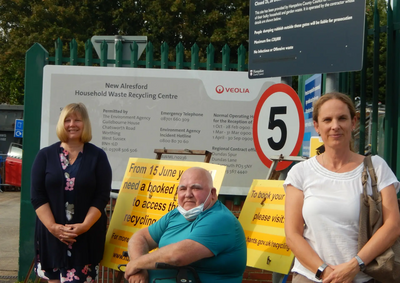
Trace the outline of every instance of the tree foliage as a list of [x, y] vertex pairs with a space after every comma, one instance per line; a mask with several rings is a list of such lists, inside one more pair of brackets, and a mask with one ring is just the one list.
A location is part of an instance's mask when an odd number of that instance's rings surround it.
[[[217, 51], [221, 50], [224, 45], [228, 44], [233, 52], [241, 45], [247, 46], [249, 27], [249, 0], [205, 0], [201, 1], [187, 0], [33, 0], [0, 0], [0, 103], [23, 104], [24, 82], [24, 66], [25, 52], [36, 42], [40, 43], [53, 57], [55, 46], [55, 42], [59, 37], [63, 42], [63, 48], [64, 56], [69, 56], [69, 42], [74, 38], [78, 44], [78, 57], [84, 57], [84, 43], [94, 35], [145, 35], [153, 43], [155, 55], [159, 54], [162, 43], [166, 42], [170, 47], [169, 60], [175, 60], [175, 46], [181, 42], [185, 48], [186, 60], [190, 60], [190, 49], [195, 42], [200, 49], [199, 54], [200, 60], [204, 62], [206, 58], [206, 48], [211, 42]], [[380, 82], [380, 100], [384, 101], [384, 93], [386, 65], [386, 34], [382, 34], [380, 38]], [[367, 58], [367, 71], [368, 81], [372, 81], [372, 54], [373, 41], [369, 35]], [[366, 13], [368, 25], [372, 28], [375, 0], [367, 0]], [[377, 0], [381, 26], [386, 25], [386, 0]], [[372, 96], [372, 85], [367, 87], [367, 97]], [[218, 61], [221, 57], [221, 52], [216, 52], [215, 56]], [[359, 89], [359, 76], [357, 76], [357, 89]]]
[[[54, 43], [57, 38], [68, 41], [74, 38], [80, 43], [80, 49], [83, 50], [83, 42], [87, 40], [93, 33], [114, 33], [118, 30], [112, 24], [112, 16], [105, 12], [113, 6], [114, 1], [85, 1], [85, 3], [74, 1], [40, 0], [0, 0], [0, 75], [0, 103], [23, 104], [24, 60], [26, 51], [36, 42], [42, 44], [50, 53], [54, 52]], [[97, 13], [91, 13], [97, 10]]]
[[[80, 57], [84, 57], [84, 43], [94, 35], [146, 35], [153, 45], [156, 52], [160, 49], [161, 43], [166, 42], [174, 48], [180, 41], [188, 51], [195, 42], [200, 48], [200, 58], [205, 58], [205, 50], [210, 42], [218, 51], [226, 43], [234, 47], [243, 44], [247, 47], [249, 1], [239, 0], [206, 0], [202, 1], [184, 0], [121, 0], [117, 1], [103, 0], [0, 0], [0, 103], [23, 104], [24, 59], [25, 53], [35, 42], [40, 43], [49, 53], [51, 57], [54, 52], [56, 39], [60, 38], [64, 43], [63, 49], [64, 55], [68, 57], [68, 43], [74, 38], [78, 44], [78, 53]], [[170, 57], [174, 57], [172, 48]], [[190, 52], [186, 52], [188, 58]]]
[[[379, 26], [383, 27], [387, 25], [387, 4], [386, 0], [377, 0], [375, 5], [375, 0], [366, 0], [366, 18], [367, 26], [368, 30], [374, 30], [374, 17], [379, 21]], [[379, 101], [383, 103], [385, 102], [386, 88], [386, 57], [387, 37], [387, 33], [380, 33], [379, 40], [379, 63], [378, 67], [379, 85], [379, 94], [378, 92]], [[368, 101], [372, 101], [373, 91], [373, 67], [374, 45], [374, 36], [370, 34], [369, 36], [367, 33], [367, 47], [366, 62], [363, 63], [367, 68], [367, 81], [366, 96]]]

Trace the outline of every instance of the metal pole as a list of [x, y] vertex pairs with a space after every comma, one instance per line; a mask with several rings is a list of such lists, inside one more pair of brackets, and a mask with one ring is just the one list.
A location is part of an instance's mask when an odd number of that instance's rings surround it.
[[326, 74], [326, 93], [337, 91], [339, 90], [339, 73], [330, 73]]
[[395, 63], [391, 58], [395, 58], [394, 51], [394, 32], [393, 15], [393, 11], [390, 2], [388, 3], [387, 24], [387, 45], [386, 64], [387, 68], [386, 81], [386, 93], [385, 112], [384, 129], [385, 133], [384, 142], [384, 158], [388, 164], [392, 169], [396, 167], [395, 162], [396, 151], [394, 145], [396, 145], [394, 138], [396, 137], [395, 132], [394, 114], [395, 109], [394, 96], [394, 89], [395, 82], [394, 78], [395, 67], [394, 69]]
[[[395, 164], [394, 169], [392, 166], [392, 170], [395, 170], [397, 176], [400, 177], [400, 159], [398, 155], [398, 149], [400, 145], [400, 132], [399, 128], [400, 112], [400, 108], [398, 96], [400, 92], [399, 78], [400, 76], [400, 57], [397, 53], [396, 50], [399, 50], [400, 46], [400, 33], [397, 28], [395, 31], [394, 43], [395, 49], [395, 58], [394, 57], [395, 62], [394, 71], [394, 80], [395, 84], [393, 88], [393, 105], [398, 106], [393, 109], [392, 117], [394, 118], [395, 125], [395, 133], [393, 134], [396, 139], [392, 146], [393, 150], [392, 155], [393, 156], [395, 150], [397, 151], [394, 162]], [[400, 4], [398, 0], [393, 0], [393, 22], [396, 23], [400, 20]], [[397, 195], [400, 196], [400, 193]]]
[[375, 0], [374, 11], [374, 18], [373, 22], [374, 26], [374, 34], [373, 41], [374, 39], [373, 58], [373, 96], [372, 113], [372, 117], [370, 116], [370, 130], [369, 128], [370, 134], [371, 152], [372, 156], [377, 154], [378, 142], [378, 106], [379, 98], [378, 100], [379, 92], [379, 52], [380, 44], [379, 40], [380, 34], [380, 27], [379, 14], [377, 6], [377, 0]]
[[292, 86], [292, 77], [282, 77], [281, 80], [281, 82], [290, 86]]
[[[274, 272], [272, 274], [272, 283], [279, 283], [286, 282], [286, 280], [284, 281], [285, 278], [287, 278], [285, 274], [282, 274]], [[292, 77], [282, 77], [281, 80], [281, 82], [290, 86], [292, 86]], [[287, 173], [287, 169], [286, 169], [282, 171], [279, 177], [280, 180], [282, 180], [282, 178], [286, 177]], [[271, 171], [269, 174], [270, 175]], [[271, 167], [272, 169], [272, 166]], [[267, 178], [268, 180], [268, 177]]]
[[123, 53], [123, 39], [121, 35], [115, 35], [114, 44], [114, 49], [113, 47], [114, 53], [115, 64], [109, 64], [109, 66], [120, 67], [122, 67]]
[[366, 91], [367, 71], [366, 73], [367, 65], [367, 51], [368, 29], [367, 22], [365, 19], [365, 35], [364, 40], [363, 69], [361, 70], [360, 93], [360, 117], [359, 144], [359, 153], [363, 155], [365, 155], [365, 132], [366, 112], [365, 114], [366, 108]]

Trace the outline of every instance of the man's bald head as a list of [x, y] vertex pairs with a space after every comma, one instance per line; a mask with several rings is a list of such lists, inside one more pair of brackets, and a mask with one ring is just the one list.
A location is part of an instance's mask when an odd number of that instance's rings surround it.
[[[197, 206], [198, 206], [206, 201], [207, 198], [207, 204], [206, 202], [204, 206], [206, 208], [211, 207], [217, 199], [216, 190], [213, 186], [213, 182], [211, 174], [205, 169], [198, 167], [193, 167], [188, 169], [182, 174], [178, 188], [178, 204], [186, 210], [188, 210]], [[210, 195], [209, 199], [207, 195]]]

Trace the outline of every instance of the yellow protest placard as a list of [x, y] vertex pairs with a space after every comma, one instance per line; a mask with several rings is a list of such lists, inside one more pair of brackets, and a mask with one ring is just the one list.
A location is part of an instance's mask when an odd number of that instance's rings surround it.
[[158, 220], [164, 215], [178, 206], [176, 194], [180, 178], [185, 170], [192, 167], [200, 167], [209, 171], [213, 178], [213, 185], [217, 190], [217, 195], [220, 189], [227, 166], [198, 162], [176, 161], [160, 160], [137, 158], [130, 158], [125, 173], [118, 197], [107, 232], [104, 256], [101, 264], [109, 268], [117, 269], [119, 264], [127, 264], [128, 258], [122, 255], [122, 251], [127, 251], [129, 239], [135, 232], [144, 227], [147, 227]]
[[312, 157], [320, 153], [316, 152], [318, 151], [318, 148], [324, 144], [321, 138], [319, 137], [311, 137], [310, 142], [310, 157]]
[[239, 220], [244, 230], [247, 244], [247, 266], [253, 267], [283, 274], [288, 274], [290, 270], [294, 256], [286, 244], [284, 228], [285, 217], [284, 213], [285, 195], [283, 187], [283, 181], [261, 180], [253, 180], [253, 182], [246, 199], [239, 217]]

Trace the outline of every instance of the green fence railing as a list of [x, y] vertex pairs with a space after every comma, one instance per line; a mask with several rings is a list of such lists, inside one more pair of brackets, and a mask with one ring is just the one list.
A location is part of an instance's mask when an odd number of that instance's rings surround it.
[[190, 50], [190, 61], [185, 61], [185, 49], [181, 42], [175, 48], [175, 61], [169, 61], [170, 49], [166, 41], [161, 45], [160, 52], [160, 60], [155, 62], [154, 57], [155, 52], [152, 42], [147, 42], [145, 50], [145, 60], [138, 60], [138, 45], [134, 41], [130, 46], [130, 59], [123, 59], [123, 44], [119, 40], [115, 45], [115, 59], [107, 58], [108, 50], [108, 45], [106, 41], [101, 42], [99, 58], [93, 58], [93, 45], [90, 39], [85, 42], [85, 58], [78, 58], [78, 45], [74, 38], [69, 44], [70, 57], [63, 57], [63, 42], [58, 38], [55, 43], [55, 57], [49, 57], [49, 63], [57, 65], [67, 64], [71, 65], [94, 66], [92, 65], [105, 66], [112, 64], [116, 67], [128, 66], [133, 67], [158, 68], [165, 69], [172, 68], [176, 69], [207, 70], [240, 71], [246, 71], [248, 67], [245, 62], [247, 57], [247, 50], [242, 44], [236, 49], [237, 57], [235, 59], [236, 63], [232, 63], [231, 49], [226, 43], [221, 50], [222, 57], [220, 63], [216, 62], [215, 57], [216, 50], [211, 43], [206, 48], [206, 61], [201, 62], [199, 58], [199, 47], [195, 42]]

